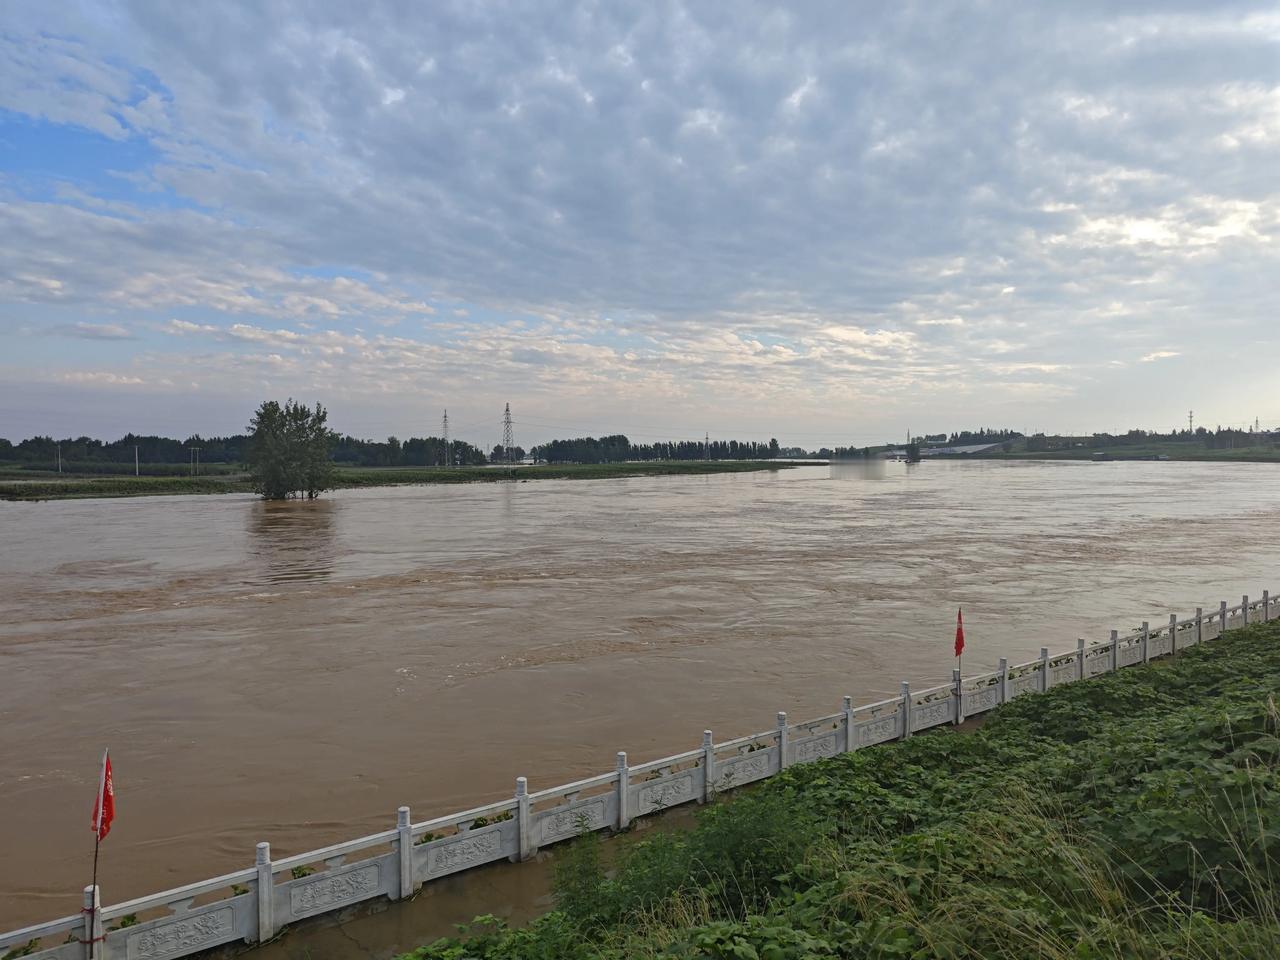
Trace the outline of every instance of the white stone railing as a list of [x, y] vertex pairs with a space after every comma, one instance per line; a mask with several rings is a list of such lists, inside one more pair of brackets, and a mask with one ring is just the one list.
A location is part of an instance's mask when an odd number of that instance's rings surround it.
[[1001, 657], [999, 670], [962, 678], [956, 670], [950, 683], [914, 692], [904, 680], [899, 696], [856, 707], [847, 696], [839, 713], [795, 724], [780, 712], [774, 729], [717, 743], [708, 729], [698, 749], [634, 766], [619, 752], [614, 771], [531, 794], [523, 777], [517, 779], [514, 796], [463, 812], [413, 824], [408, 807], [400, 807], [394, 829], [274, 861], [268, 843], [258, 843], [254, 867], [123, 903], [100, 907], [97, 888], [86, 888], [82, 913], [0, 935], [0, 954], [35, 943], [29, 957], [46, 960], [172, 960], [233, 942], [266, 942], [295, 921], [381, 897], [397, 901], [440, 877], [499, 860], [528, 860], [542, 847], [573, 838], [584, 831], [625, 829], [634, 819], [689, 802], [703, 803], [718, 793], [769, 777], [787, 767], [910, 736], [936, 726], [960, 723], [1021, 695], [1143, 663], [1219, 637], [1224, 630], [1276, 618], [1280, 605], [1264, 590], [1262, 599], [1229, 606], [1224, 600], [1217, 611], [1151, 626], [1091, 644], [1079, 639], [1074, 650], [1054, 655], [1042, 647], [1039, 658], [1013, 665]]

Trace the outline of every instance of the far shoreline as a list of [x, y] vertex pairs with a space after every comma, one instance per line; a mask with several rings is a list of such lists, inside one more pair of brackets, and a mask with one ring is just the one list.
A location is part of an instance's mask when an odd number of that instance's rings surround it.
[[[692, 476], [784, 470], [799, 466], [825, 466], [825, 461], [773, 460], [765, 461], [663, 461], [592, 464], [554, 464], [458, 467], [338, 467], [332, 491], [377, 487], [434, 484], [517, 482], [536, 480], [591, 480], [670, 476]], [[149, 496], [204, 495], [254, 492], [245, 474], [201, 477], [137, 477], [114, 475], [80, 475], [67, 479], [45, 477], [0, 480], [0, 500], [19, 502], [76, 499], [111, 499]]]

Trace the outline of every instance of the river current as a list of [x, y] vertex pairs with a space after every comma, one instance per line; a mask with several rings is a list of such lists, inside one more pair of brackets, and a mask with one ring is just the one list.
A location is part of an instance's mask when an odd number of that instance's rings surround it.
[[894, 694], [902, 678], [921, 684], [949, 678], [956, 606], [965, 606], [967, 674], [1091, 638], [1280, 586], [1280, 469], [1268, 464], [929, 462], [833, 476], [827, 467], [749, 474], [387, 488], [336, 493], [314, 503], [268, 504], [240, 495], [0, 504], [0, 929], [75, 912], [92, 863], [90, 813], [102, 747], [112, 748], [118, 819], [103, 846], [100, 882], [109, 903], [252, 865], [256, 841], [269, 840], [277, 858], [393, 826], [397, 805], [410, 804], [416, 821], [504, 796], [524, 774], [534, 790], [611, 769], [618, 749], [638, 762], [696, 746], [707, 726], [721, 739], [770, 728], [779, 709], [798, 719], [836, 711], [845, 693], [864, 701]]

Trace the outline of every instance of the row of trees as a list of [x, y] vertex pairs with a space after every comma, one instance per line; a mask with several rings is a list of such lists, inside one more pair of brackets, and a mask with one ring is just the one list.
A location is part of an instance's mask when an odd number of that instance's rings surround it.
[[445, 440], [439, 437], [411, 438], [401, 441], [393, 435], [385, 441], [361, 440], [348, 435], [339, 437], [335, 435], [332, 453], [335, 462], [356, 466], [440, 466], [449, 463], [455, 465], [482, 465], [487, 462], [484, 453], [478, 448], [461, 440], [451, 440], [447, 451], [452, 455], [447, 458]]
[[1216, 427], [1213, 431], [1201, 426], [1193, 430], [1172, 430], [1167, 433], [1137, 429], [1130, 430], [1122, 434], [1096, 433], [1080, 436], [1035, 434], [1025, 438], [1028, 452], [1041, 452], [1083, 446], [1106, 448], [1172, 443], [1196, 444], [1207, 449], [1230, 449], [1250, 447], [1275, 441], [1275, 432]]
[[[139, 464], [186, 464], [191, 456], [191, 448], [198, 448], [201, 464], [243, 464], [249, 461], [252, 435], [247, 433], [223, 437], [203, 437], [197, 434], [181, 440], [156, 436], [127, 434], [119, 440], [108, 442], [87, 437], [56, 440], [49, 436], [32, 437], [15, 444], [0, 438], [0, 460], [36, 465], [53, 465], [60, 455], [64, 465], [76, 464], [99, 465], [117, 464], [131, 468], [135, 461], [135, 446]], [[355, 466], [432, 466], [446, 463], [444, 439], [438, 437], [412, 438], [402, 441], [393, 436], [384, 441], [365, 440], [332, 434], [331, 454], [335, 462]], [[477, 465], [487, 462], [481, 450], [459, 439], [450, 442], [452, 464]]]
[[148, 464], [173, 464], [187, 462], [192, 447], [200, 448], [201, 462], [240, 463], [245, 461], [249, 439], [248, 435], [209, 438], [193, 435], [184, 440], [148, 435], [135, 435], [130, 433], [115, 441], [108, 442], [84, 436], [57, 440], [50, 436], [35, 436], [15, 444], [0, 438], [0, 459], [28, 463], [48, 463], [56, 460], [60, 451], [62, 460], [91, 463], [134, 464], [136, 450], [138, 462]]
[[617, 434], [599, 438], [589, 437], [551, 441], [533, 448], [533, 457], [550, 462], [602, 463], [628, 461], [678, 460], [753, 460], [777, 458], [781, 453], [777, 439], [772, 439], [766, 443], [751, 441], [677, 441], [648, 444], [632, 444], [625, 435]]

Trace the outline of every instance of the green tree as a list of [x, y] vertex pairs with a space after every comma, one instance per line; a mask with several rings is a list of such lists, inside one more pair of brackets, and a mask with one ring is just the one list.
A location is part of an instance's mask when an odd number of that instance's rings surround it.
[[312, 500], [332, 486], [333, 463], [329, 453], [334, 438], [326, 426], [327, 412], [318, 402], [313, 409], [289, 399], [283, 406], [275, 401], [262, 402], [249, 426], [250, 436], [248, 460], [254, 490], [266, 499], [285, 499], [304, 496]]

